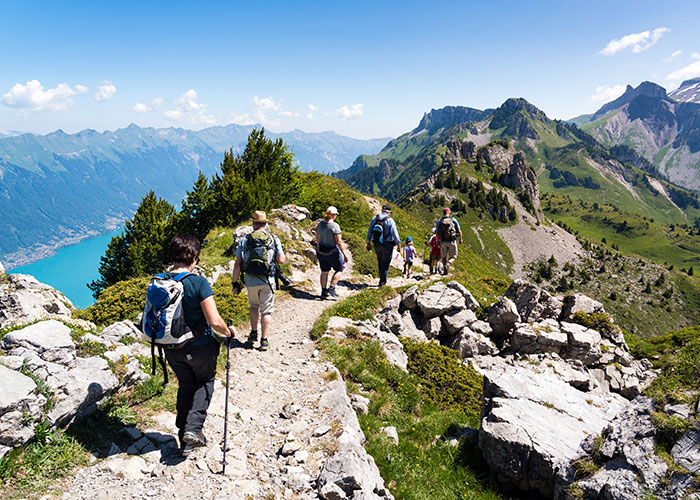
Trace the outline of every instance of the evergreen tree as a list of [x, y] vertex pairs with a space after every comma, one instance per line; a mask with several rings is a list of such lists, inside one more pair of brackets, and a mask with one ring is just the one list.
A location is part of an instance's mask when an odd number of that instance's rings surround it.
[[209, 231], [216, 223], [216, 217], [213, 208], [213, 192], [209, 180], [200, 172], [198, 177], [193, 184], [192, 190], [187, 192], [185, 199], [183, 199], [180, 211], [175, 215], [173, 225], [173, 234], [182, 234], [186, 233], [194, 235], [202, 242]]

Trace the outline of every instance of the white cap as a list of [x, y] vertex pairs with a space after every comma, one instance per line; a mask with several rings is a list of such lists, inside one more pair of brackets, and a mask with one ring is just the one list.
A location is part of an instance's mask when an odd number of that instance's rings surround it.
[[329, 206], [326, 211], [327, 214], [337, 215], [339, 213], [337, 208], [334, 206]]

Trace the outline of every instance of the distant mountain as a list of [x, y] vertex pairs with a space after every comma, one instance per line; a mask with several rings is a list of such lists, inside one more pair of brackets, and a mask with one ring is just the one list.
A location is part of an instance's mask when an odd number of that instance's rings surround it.
[[700, 103], [700, 78], [695, 78], [683, 82], [679, 88], [669, 93], [668, 96], [673, 99], [680, 102], [685, 102]]
[[[225, 150], [242, 151], [253, 126], [230, 125], [195, 131], [178, 128], [142, 128], [132, 124], [127, 128], [101, 133], [89, 129], [70, 135], [61, 130], [45, 135], [24, 134], [0, 138], [0, 255], [9, 268], [30, 261], [64, 241], [99, 232], [118, 225], [131, 214], [142, 197], [151, 189], [161, 197], [177, 205], [200, 171], [209, 176], [217, 172]], [[309, 133], [296, 130], [286, 133], [268, 135], [274, 138], [281, 138], [291, 147], [302, 170], [332, 172], [347, 167], [359, 154], [378, 152], [389, 139], [360, 140], [342, 136], [333, 132]]]
[[700, 85], [700, 80], [688, 80], [675, 94], [675, 100], [669, 96], [663, 88], [650, 82], [644, 82], [634, 89], [629, 85], [624, 95], [612, 102], [602, 106], [582, 128], [592, 134], [598, 141], [607, 146], [624, 145], [634, 150], [654, 165], [659, 172], [673, 182], [689, 189], [700, 190], [700, 104], [691, 101], [694, 95], [693, 89]]
[[[664, 223], [692, 223], [700, 214], [698, 201], [696, 197], [658, 177], [656, 166], [625, 145], [604, 146], [575, 125], [548, 118], [544, 112], [522, 98], [510, 98], [496, 109], [481, 111], [462, 107], [463, 113], [454, 113], [455, 107], [431, 111], [428, 115], [443, 117], [439, 126], [432, 129], [423, 125], [393, 140], [379, 154], [359, 156], [350, 169], [334, 174], [361, 191], [380, 195], [399, 202], [421, 183], [435, 176], [439, 172], [463, 160], [472, 165], [487, 178], [496, 173], [483, 165], [484, 145], [500, 142], [524, 154], [528, 165], [537, 175], [541, 192], [556, 192], [593, 203], [609, 203], [627, 211], [644, 215]], [[631, 105], [633, 113], [644, 113], [635, 106], [651, 95], [660, 95], [655, 89], [648, 87], [634, 96], [628, 95], [635, 104]], [[473, 120], [458, 122], [466, 115]]]

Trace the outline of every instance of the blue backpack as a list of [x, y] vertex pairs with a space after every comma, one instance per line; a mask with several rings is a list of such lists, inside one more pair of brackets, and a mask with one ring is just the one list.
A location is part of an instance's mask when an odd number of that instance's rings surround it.
[[146, 295], [146, 300], [141, 323], [141, 329], [151, 345], [152, 363], [152, 375], [155, 375], [155, 347], [158, 346], [160, 362], [164, 375], [164, 386], [168, 383], [167, 372], [162, 350], [164, 346], [170, 348], [180, 348], [195, 338], [196, 334], [186, 325], [185, 320], [182, 300], [184, 295], [184, 287], [182, 280], [192, 273], [182, 272], [171, 278], [164, 274], [155, 274], [149, 284]]
[[377, 215], [377, 218], [375, 218], [375, 222], [372, 228], [372, 241], [376, 244], [383, 244], [386, 238], [385, 235], [385, 222], [391, 217], [387, 217], [383, 220], [379, 220]]

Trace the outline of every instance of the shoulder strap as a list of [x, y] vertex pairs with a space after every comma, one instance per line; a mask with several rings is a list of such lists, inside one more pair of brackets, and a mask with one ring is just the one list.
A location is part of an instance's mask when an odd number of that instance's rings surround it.
[[174, 280], [179, 282], [187, 276], [193, 274], [188, 271], [185, 271], [178, 274], [174, 277], [173, 278]]

